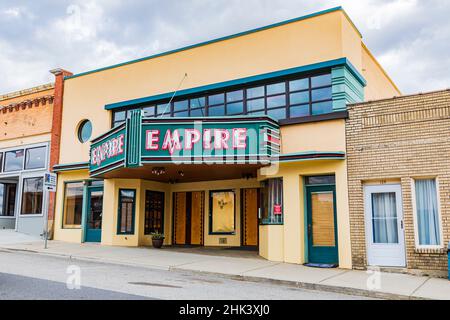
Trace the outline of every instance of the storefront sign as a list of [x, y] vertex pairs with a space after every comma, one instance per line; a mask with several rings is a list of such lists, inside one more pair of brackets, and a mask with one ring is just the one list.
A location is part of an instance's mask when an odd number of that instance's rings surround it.
[[57, 174], [48, 172], [44, 174], [44, 189], [51, 192], [56, 192], [57, 182]]
[[125, 146], [125, 129], [123, 129], [114, 134], [108, 135], [105, 139], [93, 144], [91, 147], [91, 151], [90, 166], [91, 170], [104, 167], [124, 160]]
[[226, 118], [182, 119], [171, 118], [167, 119], [141, 119], [140, 114], [136, 113], [128, 119], [127, 123], [94, 140], [91, 147], [90, 171], [93, 175], [120, 167], [139, 167], [147, 163], [156, 164], [203, 164], [207, 163], [222, 164], [270, 164], [271, 158], [279, 155], [279, 128], [277, 123], [268, 117], [248, 117], [230, 120]]
[[282, 205], [278, 204], [275, 204], [273, 210], [273, 214], [276, 215], [282, 215]]

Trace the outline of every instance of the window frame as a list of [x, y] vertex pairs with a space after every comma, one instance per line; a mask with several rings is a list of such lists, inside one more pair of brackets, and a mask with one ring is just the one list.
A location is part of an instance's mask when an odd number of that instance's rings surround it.
[[[3, 149], [0, 150], [0, 154], [4, 154], [1, 158], [0, 167], [1, 165], [0, 173], [0, 177], [8, 178], [9, 177], [18, 176], [22, 174], [26, 174], [39, 172], [43, 172], [48, 169], [49, 165], [49, 145], [48, 141], [43, 143], [39, 143], [21, 146], [16, 146]], [[39, 147], [46, 147], [45, 156], [45, 167], [41, 168], [33, 169], [25, 169], [25, 165], [26, 151], [29, 149], [41, 148]], [[16, 171], [3, 171], [6, 163], [5, 154], [12, 151], [16, 151], [19, 150], [24, 150], [24, 155], [21, 169]]]
[[161, 227], [161, 234], [165, 234], [165, 208], [166, 195], [165, 192], [161, 191], [156, 191], [148, 189], [146, 189], [145, 192], [144, 216], [144, 236], [150, 236], [155, 232], [149, 232], [146, 228], [147, 214], [147, 199], [148, 195], [152, 193], [160, 195], [162, 198], [162, 206]]
[[[279, 122], [289, 121], [332, 114], [332, 110], [333, 98], [313, 101], [313, 91], [328, 88], [333, 90], [333, 82], [327, 85], [312, 87], [313, 78], [327, 75], [333, 77], [330, 69], [307, 73], [276, 78], [263, 81], [257, 81], [239, 86], [232, 86], [215, 90], [202, 92], [195, 94], [176, 97], [173, 101], [162, 100], [156, 101], [146, 104], [142, 104], [127, 108], [125, 107], [112, 111], [111, 124], [112, 129], [125, 121], [115, 121], [115, 113], [125, 112], [125, 119], [127, 118], [130, 111], [137, 109], [142, 110], [147, 107], [155, 107], [153, 118], [160, 117], [157, 110], [159, 105], [166, 105], [170, 102], [164, 117], [175, 118], [175, 114], [187, 113], [187, 118], [192, 117], [192, 111], [197, 112], [203, 109], [204, 115], [201, 117], [215, 117], [210, 115], [209, 108], [223, 107], [223, 117], [261, 115], [267, 115], [269, 111], [284, 109], [286, 117], [278, 120]], [[286, 103], [284, 106], [271, 108], [268, 107], [268, 99], [279, 96], [284, 96]], [[308, 93], [309, 101], [305, 103], [301, 103], [291, 104], [291, 95], [298, 93]], [[260, 99], [264, 99], [264, 107], [249, 114], [248, 107], [248, 102]], [[313, 114], [314, 105], [323, 103], [330, 103], [331, 107], [331, 111], [325, 113]], [[308, 79], [308, 88], [304, 89], [291, 89], [290, 83], [294, 81], [304, 79]], [[243, 103], [243, 112], [239, 114], [234, 114], [230, 115], [228, 111], [228, 105], [236, 103]], [[296, 107], [307, 107], [309, 114], [295, 117], [291, 117], [291, 109]], [[283, 93], [268, 94], [268, 87], [274, 85], [284, 83], [285, 89]], [[253, 89], [262, 87], [264, 92], [263, 96], [249, 98], [247, 91]], [[237, 91], [243, 91], [243, 100], [229, 101], [228, 94]], [[187, 100], [187, 110], [176, 112], [174, 110], [174, 104], [178, 102]], [[205, 107], [200, 107], [192, 108], [192, 100], [205, 98]], [[210, 98], [217, 95], [223, 95], [223, 103], [210, 104]]]
[[[208, 235], [213, 236], [233, 236], [237, 235], [237, 201], [236, 190], [232, 189], [226, 189], [224, 190], [210, 190], [209, 193], [209, 222]], [[215, 193], [223, 193], [225, 192], [229, 192], [233, 193], [234, 199], [234, 212], [233, 216], [234, 224], [234, 231], [230, 232], [213, 232], [213, 204], [212, 206], [213, 199], [212, 195]]]
[[[77, 180], [73, 181], [64, 181], [63, 200], [62, 212], [61, 229], [64, 230], [79, 230], [83, 229], [84, 212], [85, 207], [84, 209], [86, 198], [85, 200], [86, 190], [86, 181], [82, 180]], [[79, 228], [78, 225], [73, 225], [73, 227], [65, 227], [65, 221], [64, 221], [66, 214], [66, 209], [65, 211], [66, 203], [66, 199], [67, 185], [72, 184], [78, 184], [76, 183], [80, 183], [84, 186], [83, 187], [82, 212], [81, 221]]]
[[[285, 219], [285, 206], [284, 201], [285, 203], [284, 190], [285, 186], [284, 181], [285, 181], [283, 177], [272, 177], [274, 178], [267, 179], [263, 181], [264, 185], [262, 188], [261, 193], [260, 205], [261, 211], [261, 218], [259, 224], [263, 226], [266, 225], [284, 225]], [[271, 196], [269, 185], [270, 180], [278, 180], [281, 186], [281, 200], [282, 212], [280, 221], [274, 221], [276, 216], [273, 212], [274, 206], [270, 207], [269, 203], [269, 199]], [[265, 209], [266, 202], [266, 198], [267, 196], [267, 217], [264, 217], [266, 208]]]
[[[37, 146], [25, 148], [24, 162], [23, 165], [23, 171], [42, 170], [46, 169], [47, 167], [47, 160], [48, 158], [47, 153], [48, 149], [46, 145], [40, 145], [42, 146]], [[43, 167], [40, 167], [28, 169], [26, 167], [27, 165], [28, 153], [30, 150], [34, 150], [37, 149], [44, 149], [44, 163]]]
[[[130, 189], [120, 188], [118, 191], [118, 198], [119, 196], [118, 203], [118, 213], [117, 218], [118, 216], [117, 225], [117, 235], [135, 235], [135, 219], [136, 207], [137, 189]], [[121, 232], [121, 228], [122, 212], [121, 208], [122, 206], [122, 199], [121, 192], [123, 191], [132, 191], [133, 193], [133, 197], [132, 216], [132, 220], [131, 224], [132, 230], [129, 232]]]
[[[26, 175], [21, 177], [20, 180], [20, 201], [19, 216], [22, 217], [43, 217], [45, 212], [47, 209], [47, 199], [46, 201], [47, 196], [47, 192], [44, 187], [44, 177], [43, 175], [29, 174], [31, 175]], [[23, 213], [24, 194], [25, 180], [29, 180], [30, 179], [42, 179], [42, 198], [41, 213], [37, 214], [31, 214]]]
[[[78, 139], [78, 142], [82, 144], [86, 144], [90, 142], [92, 140], [93, 136], [93, 124], [91, 120], [87, 119], [82, 119], [84, 120], [80, 121], [77, 127], [76, 131], [76, 135]], [[85, 125], [87, 125], [88, 123], [91, 127], [91, 132], [88, 139], [85, 142], [82, 138], [82, 132]]]
[[[411, 178], [411, 195], [413, 212], [413, 216], [415, 243], [415, 248], [420, 250], [421, 249], [435, 249], [439, 250], [445, 248], [444, 239], [442, 217], [442, 207], [441, 202], [440, 187], [439, 178], [436, 176], [424, 176], [422, 177], [415, 177]], [[436, 184], [436, 189], [437, 203], [440, 237], [439, 236], [440, 244], [438, 245], [421, 245], [420, 243], [418, 227], [419, 227], [418, 222], [417, 208], [416, 195], [416, 180], [434, 180]]]

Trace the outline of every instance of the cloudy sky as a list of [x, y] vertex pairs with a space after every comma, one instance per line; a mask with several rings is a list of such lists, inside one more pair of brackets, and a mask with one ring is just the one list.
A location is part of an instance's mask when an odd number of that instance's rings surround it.
[[50, 0], [26, 1], [16, 0], [0, 0], [0, 94], [52, 81], [48, 70], [58, 67], [77, 73], [133, 59], [258, 27], [333, 7], [342, 5], [363, 34], [365, 42], [404, 93], [422, 92], [450, 87], [450, 0], [444, 0], [322, 0]]

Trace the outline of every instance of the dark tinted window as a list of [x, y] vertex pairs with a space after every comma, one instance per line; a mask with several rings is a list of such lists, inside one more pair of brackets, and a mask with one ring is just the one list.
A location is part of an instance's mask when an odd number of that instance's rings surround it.
[[28, 178], [23, 180], [22, 205], [21, 215], [31, 215], [42, 214], [43, 196], [43, 177], [39, 177], [37, 178]]

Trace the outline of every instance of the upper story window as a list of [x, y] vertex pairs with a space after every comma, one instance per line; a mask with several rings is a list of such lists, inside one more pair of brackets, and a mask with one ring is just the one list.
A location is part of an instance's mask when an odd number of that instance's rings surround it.
[[85, 143], [85, 142], [89, 141], [92, 135], [92, 123], [88, 120], [83, 120], [78, 127], [77, 134], [78, 134], [78, 138], [81, 143]]
[[22, 148], [14, 150], [6, 151], [2, 153], [0, 151], [0, 172], [7, 173], [12, 172], [16, 172], [24, 170], [32, 170], [45, 169], [47, 165], [46, 166], [47, 156], [47, 146], [37, 146], [39, 147]]
[[[248, 86], [231, 90], [200, 95], [175, 100], [169, 104], [169, 100], [158, 104], [141, 107], [145, 117], [215, 117], [249, 115], [253, 116], [264, 115], [269, 115], [277, 120], [281, 120], [318, 115], [332, 112], [332, 78], [330, 72], [306, 77], [289, 79], [272, 83]], [[113, 127], [125, 122], [130, 110], [113, 111]]]

